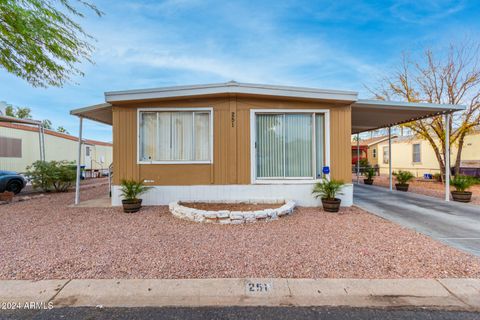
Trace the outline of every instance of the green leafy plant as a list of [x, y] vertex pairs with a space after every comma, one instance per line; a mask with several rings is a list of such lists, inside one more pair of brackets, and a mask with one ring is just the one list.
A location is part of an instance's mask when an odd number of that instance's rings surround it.
[[342, 194], [341, 191], [344, 185], [344, 182], [340, 180], [334, 180], [336, 179], [327, 180], [325, 177], [322, 182], [320, 182], [316, 183], [312, 191], [312, 195], [313, 194], [315, 198], [327, 199], [328, 200], [333, 200], [335, 199], [337, 194]]
[[28, 166], [26, 175], [31, 182], [33, 187], [36, 189], [40, 189], [46, 192], [52, 191], [54, 190], [58, 192], [66, 192], [72, 186], [76, 176], [76, 167], [73, 162], [63, 161], [35, 161], [32, 165]]
[[464, 192], [467, 190], [472, 186], [476, 184], [476, 182], [474, 178], [469, 176], [461, 175], [456, 175], [450, 180], [450, 184], [457, 190], [455, 191]]
[[360, 169], [361, 168], [365, 168], [370, 166], [370, 165], [367, 159], [363, 158], [359, 160]]
[[376, 169], [370, 166], [366, 168], [363, 173], [366, 178], [366, 179], [371, 180], [372, 180], [375, 175], [376, 171], [374, 170]]
[[125, 179], [121, 181], [121, 195], [123, 196], [124, 200], [137, 200], [137, 197], [142, 194], [149, 190], [152, 187], [149, 187], [145, 185], [143, 180], [139, 181], [133, 180], [125, 180]]
[[408, 182], [412, 180], [414, 177], [414, 176], [411, 172], [407, 171], [404, 171], [400, 170], [399, 172], [394, 174], [398, 183], [398, 184], [403, 185], [408, 184]]

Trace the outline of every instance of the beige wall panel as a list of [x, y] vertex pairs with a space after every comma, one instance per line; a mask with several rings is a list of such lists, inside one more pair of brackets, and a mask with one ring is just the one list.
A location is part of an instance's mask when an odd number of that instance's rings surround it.
[[[350, 164], [351, 160], [350, 143], [350, 107], [331, 104], [300, 101], [291, 101], [255, 98], [237, 98], [233, 95], [229, 97], [206, 99], [196, 99], [154, 102], [147, 102], [114, 106], [113, 110], [114, 128], [113, 132], [114, 142], [114, 150], [115, 176], [114, 183], [118, 185], [120, 177], [153, 180], [155, 185], [178, 185], [219, 184], [249, 184], [251, 180], [250, 161], [250, 109], [331, 109], [331, 157], [332, 177], [347, 181], [350, 177]], [[214, 111], [214, 161], [212, 165], [199, 164], [171, 165], [163, 165], [137, 164], [137, 110], [140, 107], [144, 108], [153, 107], [212, 107]]]

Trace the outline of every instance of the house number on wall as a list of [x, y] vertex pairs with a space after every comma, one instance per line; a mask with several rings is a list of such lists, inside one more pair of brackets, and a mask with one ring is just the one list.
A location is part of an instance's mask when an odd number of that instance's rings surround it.
[[247, 288], [246, 288], [248, 293], [266, 293], [271, 291], [272, 289], [272, 284], [270, 283], [251, 282], [247, 283]]
[[231, 112], [231, 118], [232, 128], [236, 127], [235, 126], [235, 112]]

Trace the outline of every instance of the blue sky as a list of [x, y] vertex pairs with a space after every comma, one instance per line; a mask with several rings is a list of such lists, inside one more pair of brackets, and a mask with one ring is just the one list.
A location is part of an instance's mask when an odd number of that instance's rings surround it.
[[[372, 86], [395, 67], [401, 59], [402, 52], [408, 52], [413, 56], [421, 54], [424, 49], [443, 50], [449, 43], [470, 40], [480, 41], [480, 5], [474, 1], [419, 0], [387, 1], [224, 1], [190, 0], [142, 1], [99, 0], [94, 2], [106, 14], [101, 18], [90, 15], [80, 23], [98, 40], [93, 58], [96, 63], [80, 65], [86, 77], [73, 79], [76, 83], [60, 88], [34, 88], [0, 69], [0, 101], [31, 108], [35, 119], [51, 119], [55, 127], [61, 125], [76, 135], [78, 130], [78, 120], [68, 114], [70, 109], [103, 102], [104, 91], [230, 81], [293, 85], [359, 91], [362, 98], [370, 98], [365, 86]], [[86, 121], [85, 137], [111, 141], [111, 127]]]

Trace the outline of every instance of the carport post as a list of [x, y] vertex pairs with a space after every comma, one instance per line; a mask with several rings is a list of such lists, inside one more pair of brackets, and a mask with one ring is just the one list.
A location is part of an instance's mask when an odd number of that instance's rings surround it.
[[79, 116], [79, 129], [78, 148], [77, 167], [76, 174], [76, 178], [75, 199], [75, 205], [78, 205], [80, 201], [80, 181], [81, 165], [81, 161], [82, 141], [82, 137], [83, 121], [83, 117]]
[[446, 114], [445, 115], [445, 201], [449, 201], [450, 199], [450, 141], [450, 114], [448, 113]]
[[388, 127], [388, 153], [389, 171], [389, 190], [391, 191], [393, 190], [392, 175], [392, 165], [391, 146], [391, 127]]
[[359, 134], [358, 132], [356, 136], [357, 140], [357, 156], [356, 167], [357, 165], [356, 176], [357, 184], [359, 184], [360, 166], [359, 168], [360, 160], [360, 156], [359, 141], [360, 139]]

